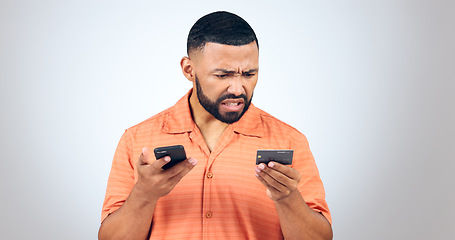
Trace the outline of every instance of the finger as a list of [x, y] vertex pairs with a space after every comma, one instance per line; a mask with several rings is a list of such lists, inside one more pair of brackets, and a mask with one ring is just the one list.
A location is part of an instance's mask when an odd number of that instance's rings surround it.
[[258, 180], [268, 189], [272, 191], [274, 191], [278, 192], [280, 191], [271, 185], [269, 183], [264, 177], [264, 174], [265, 174], [265, 178], [267, 175], [268, 174], [263, 173], [261, 175], [261, 173], [256, 171], [255, 174]]
[[299, 180], [300, 178], [300, 174], [294, 169], [286, 165], [281, 164], [277, 162], [271, 161], [270, 161], [267, 166], [270, 168], [283, 174], [289, 178], [296, 180]]
[[153, 163], [149, 161], [149, 157], [150, 153], [147, 147], [144, 147], [142, 150], [142, 152], [140, 156], [137, 164], [139, 165], [137, 166], [145, 165], [149, 165]]
[[[270, 169], [266, 169], [268, 168], [264, 166], [266, 165], [260, 165], [256, 167], [257, 176], [258, 176], [267, 184], [266, 187], [268, 186], [276, 190], [277, 191], [282, 192], [286, 191], [287, 188], [286, 185], [274, 178], [277, 178], [277, 176], [272, 176], [272, 174], [278, 175], [279, 173], [276, 172]], [[266, 172], [268, 171], [272, 172], [270, 173]]]
[[[288, 191], [280, 185], [279, 188], [281, 189], [278, 189], [271, 185], [267, 180], [263, 178], [257, 173], [256, 172], [257, 179], [266, 187], [267, 191], [267, 195], [274, 201], [280, 199], [288, 194]], [[263, 175], [267, 176], [266, 174]]]
[[286, 186], [289, 188], [293, 188], [297, 185], [300, 180], [300, 174], [294, 169], [288, 166], [284, 165], [274, 162], [269, 162], [268, 166], [264, 169], [264, 171], [277, 181]]
[[[259, 164], [256, 171], [262, 172], [264, 176], [261, 176], [266, 180], [268, 180], [269, 184], [273, 186], [278, 189], [282, 189], [283, 188], [274, 182], [276, 182], [283, 186], [284, 186], [284, 188], [294, 187], [296, 181], [295, 180], [290, 178], [284, 174], [269, 167], [264, 164]], [[269, 163], [269, 165], [274, 165]], [[267, 176], [264, 175], [269, 175]]]
[[167, 170], [167, 174], [169, 174], [169, 177], [172, 178], [176, 178], [179, 180], [182, 178], [192, 170], [198, 162], [196, 158], [190, 157], [190, 158], [177, 164], [171, 168]]
[[152, 165], [157, 169], [160, 169], [161, 170], [163, 166], [171, 161], [171, 160], [170, 156], [165, 156], [161, 158], [156, 160], [157, 161], [154, 161]]

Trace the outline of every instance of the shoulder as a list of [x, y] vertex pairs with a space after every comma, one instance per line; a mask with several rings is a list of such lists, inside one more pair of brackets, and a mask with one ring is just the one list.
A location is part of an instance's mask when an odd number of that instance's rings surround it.
[[291, 140], [302, 139], [306, 142], [306, 138], [305, 135], [295, 128], [270, 114], [261, 109], [254, 106], [255, 112], [255, 113], [259, 115], [262, 121], [264, 127], [267, 133], [275, 135], [277, 134], [282, 135], [289, 138]]
[[171, 107], [159, 113], [127, 129], [126, 132], [130, 134], [137, 134], [146, 131], [161, 131], [169, 113], [173, 111], [173, 107]]

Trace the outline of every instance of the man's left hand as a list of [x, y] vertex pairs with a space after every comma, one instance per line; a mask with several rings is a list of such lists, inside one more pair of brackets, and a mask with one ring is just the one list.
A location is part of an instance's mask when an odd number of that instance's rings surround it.
[[272, 161], [267, 164], [262, 163], [256, 166], [256, 170], [255, 174], [258, 179], [267, 189], [267, 195], [275, 202], [283, 199], [288, 197], [292, 192], [297, 191], [297, 187], [301, 177], [298, 171], [288, 166]]

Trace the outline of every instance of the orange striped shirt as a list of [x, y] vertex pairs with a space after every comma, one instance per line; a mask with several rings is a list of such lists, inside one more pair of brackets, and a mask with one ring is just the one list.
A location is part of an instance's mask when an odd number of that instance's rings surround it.
[[266, 189], [255, 176], [256, 149], [294, 149], [294, 154], [292, 167], [299, 171], [301, 178], [298, 188], [307, 204], [312, 209], [323, 214], [331, 223], [331, 216], [325, 198], [324, 188], [305, 136], [295, 129], [252, 105], [238, 122], [230, 124], [218, 141], [214, 149], [210, 152], [200, 131], [192, 119], [189, 104], [190, 91], [172, 107], [127, 130], [122, 137], [115, 153], [102, 211], [102, 220], [122, 206], [137, 180], [137, 172], [136, 165], [143, 147], [153, 148], [171, 145], [184, 145], [188, 157], [195, 157], [199, 162], [175, 187], [169, 194], [159, 199], [154, 212], [151, 239], [283, 239], [278, 217], [273, 201], [266, 195]]

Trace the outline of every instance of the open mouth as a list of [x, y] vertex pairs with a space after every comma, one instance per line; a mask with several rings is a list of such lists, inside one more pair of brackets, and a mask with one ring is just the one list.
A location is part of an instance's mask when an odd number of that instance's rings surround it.
[[222, 108], [226, 111], [238, 111], [242, 109], [244, 104], [244, 100], [242, 99], [227, 99], [221, 102], [221, 104]]
[[243, 103], [239, 102], [237, 103], [221, 103], [227, 106], [237, 106]]

